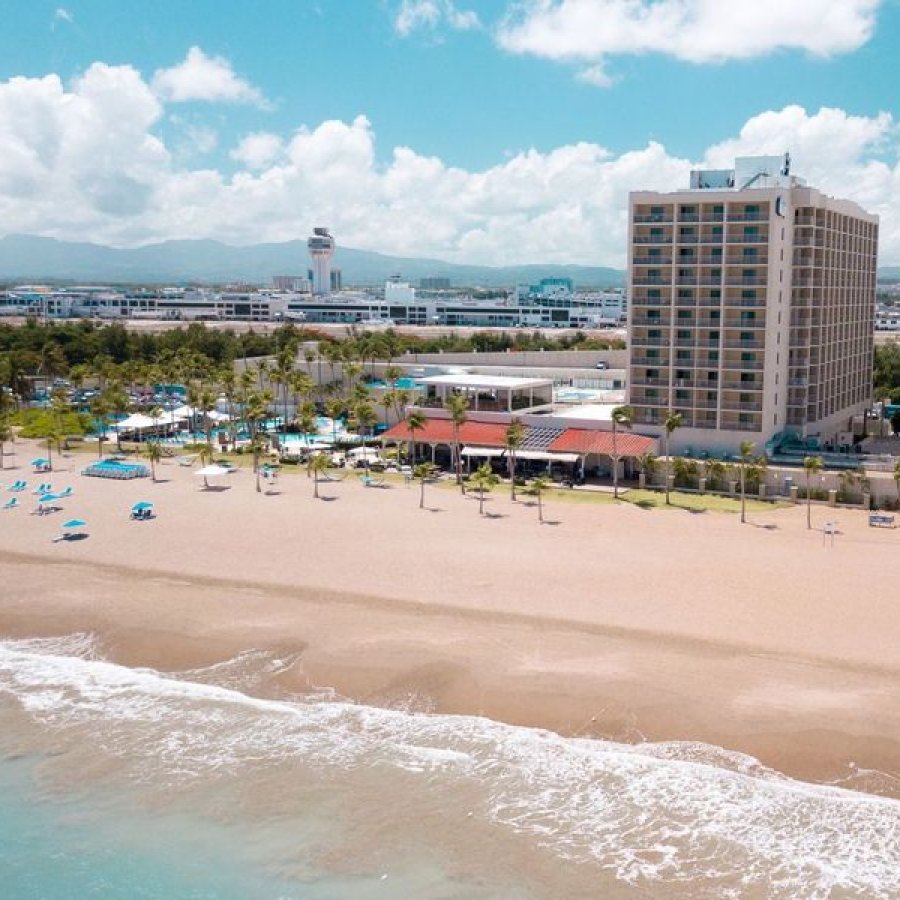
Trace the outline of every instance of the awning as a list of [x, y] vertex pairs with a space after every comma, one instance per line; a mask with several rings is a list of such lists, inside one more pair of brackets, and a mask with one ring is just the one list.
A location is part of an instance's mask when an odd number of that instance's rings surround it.
[[462, 449], [461, 455], [465, 457], [495, 458], [503, 456], [505, 450], [497, 448], [467, 446]]
[[526, 450], [521, 450], [516, 453], [516, 459], [535, 461], [547, 461], [554, 462], [573, 463], [579, 461], [579, 455], [574, 453], [556, 453], [544, 451]]

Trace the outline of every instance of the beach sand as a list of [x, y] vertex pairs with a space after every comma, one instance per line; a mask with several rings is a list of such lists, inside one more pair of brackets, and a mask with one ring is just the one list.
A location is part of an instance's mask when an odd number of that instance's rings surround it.
[[[698, 741], [745, 753], [793, 777], [897, 795], [890, 776], [900, 774], [899, 627], [895, 585], [900, 531], [869, 528], [863, 512], [813, 508], [814, 531], [807, 530], [805, 507], [754, 512], [745, 526], [736, 515], [549, 501], [542, 526], [530, 501], [512, 502], [502, 489], [485, 504], [490, 516], [479, 517], [477, 500], [441, 486], [426, 488], [426, 510], [419, 510], [417, 485], [364, 488], [356, 478], [320, 486], [321, 501], [303, 473], [283, 475], [274, 491], [257, 495], [250, 471], [240, 471], [206, 491], [192, 471], [168, 460], [158, 468], [159, 480], [108, 481], [79, 475], [91, 457], [74, 453], [60, 460], [51, 478], [55, 490], [71, 484], [76, 492], [55, 515], [31, 516], [32, 495], [20, 496], [24, 509], [0, 512], [0, 635], [29, 636], [96, 631], [112, 660], [173, 671], [211, 663], [250, 648], [301, 654], [300, 663], [280, 678], [279, 691], [326, 686], [349, 698], [382, 706], [482, 715], [514, 724], [537, 725], [568, 734], [636, 741]], [[28, 473], [35, 446], [20, 440], [0, 482], [48, 480]], [[53, 543], [62, 521], [74, 515], [87, 521], [86, 540]], [[137, 500], [153, 500], [159, 516], [148, 522], [129, 522], [128, 509]], [[833, 546], [822, 538], [825, 520], [838, 522]]]

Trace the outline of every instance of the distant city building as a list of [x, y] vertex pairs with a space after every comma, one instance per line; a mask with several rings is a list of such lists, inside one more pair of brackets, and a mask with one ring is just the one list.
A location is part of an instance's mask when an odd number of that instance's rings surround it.
[[400, 304], [405, 305], [414, 303], [416, 298], [416, 293], [415, 289], [407, 283], [392, 279], [385, 282], [384, 294], [385, 302], [389, 304]]
[[281, 291], [287, 291], [301, 293], [307, 293], [311, 292], [311, 280], [307, 277], [296, 275], [277, 275], [272, 278], [273, 289]]
[[335, 249], [335, 241], [326, 227], [315, 227], [313, 236], [309, 238], [307, 243], [312, 265], [311, 278], [314, 294], [323, 295], [331, 292], [331, 262]]
[[329, 279], [330, 285], [330, 290], [333, 292], [337, 292], [342, 290], [342, 274], [341, 269], [335, 268], [331, 270]]
[[735, 451], [742, 440], [751, 440], [758, 446], [785, 433], [845, 443], [854, 415], [862, 414], [871, 400], [878, 220], [850, 201], [830, 198], [791, 175], [788, 156], [738, 158], [734, 169], [692, 172], [691, 189], [667, 193], [639, 191], [631, 194], [629, 221], [629, 403], [634, 409], [636, 426], [659, 434], [670, 411], [679, 411], [684, 421], [673, 437], [673, 449], [688, 447]]
[[451, 287], [451, 279], [446, 277], [425, 277], [420, 279], [419, 286], [420, 290], [449, 290]]

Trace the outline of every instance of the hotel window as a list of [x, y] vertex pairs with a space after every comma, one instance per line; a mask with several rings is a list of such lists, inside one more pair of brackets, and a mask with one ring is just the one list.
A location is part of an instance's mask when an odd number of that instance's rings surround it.
[[708, 357], [710, 362], [718, 362], [719, 358], [719, 350], [710, 350], [708, 353]]
[[647, 313], [648, 320], [653, 320], [658, 322], [660, 320], [661, 314], [659, 310], [649, 310]]
[[713, 268], [710, 273], [710, 279], [717, 279], [721, 278], [722, 272], [721, 268]]
[[651, 206], [650, 211], [650, 215], [654, 220], [658, 221], [662, 221], [665, 215], [665, 208], [662, 206]]
[[655, 360], [659, 358], [659, 350], [655, 348], [649, 348], [646, 353], [647, 358], [650, 359]]
[[757, 357], [755, 353], [749, 352], [742, 352], [740, 357], [742, 362], [756, 362]]
[[690, 321], [693, 314], [691, 310], [678, 310], [677, 316], [678, 320], [685, 321], [685, 320]]
[[709, 333], [709, 340], [717, 342], [720, 338], [720, 332], [717, 330], [711, 330]]
[[742, 326], [747, 327], [755, 325], [756, 319], [755, 311], [742, 311], [740, 314], [740, 322]]
[[718, 381], [718, 371], [707, 371], [707, 381], [711, 383]]
[[647, 295], [648, 299], [659, 299], [661, 296], [661, 291], [657, 288], [652, 288], [647, 290]]
[[743, 281], [747, 283], [755, 283], [757, 277], [757, 273], [755, 269], [750, 269], [744, 268], [741, 275]]
[[745, 332], [741, 331], [740, 334], [739, 339], [742, 343], [753, 342], [754, 336], [752, 332]]
[[691, 350], [678, 350], [676, 353], [676, 358], [678, 361], [689, 362], [691, 361]]
[[692, 289], [688, 288], [680, 288], [678, 291], [678, 299], [693, 299], [694, 293]]
[[751, 373], [742, 372], [740, 375], [740, 381], [742, 384], [755, 385], [756, 383], [756, 379], [755, 374]]
[[660, 370], [656, 369], [649, 368], [645, 370], [645, 379], [654, 379], [659, 377], [659, 371]]
[[709, 295], [711, 299], [721, 299], [721, 290], [718, 288], [714, 288], [709, 290]]
[[658, 390], [655, 388], [646, 388], [644, 393], [647, 399], [656, 399], [658, 396]]
[[657, 329], [648, 329], [648, 338], [661, 338], [661, 330]]
[[676, 389], [675, 394], [676, 400], [684, 402], [689, 400], [690, 396], [690, 392], [686, 390], [680, 389]]
[[708, 401], [715, 402], [717, 399], [717, 393], [714, 391], [706, 391], [706, 400]]
[[742, 299], [748, 300], [752, 299], [756, 299], [757, 293], [755, 289], [743, 289], [741, 292]]

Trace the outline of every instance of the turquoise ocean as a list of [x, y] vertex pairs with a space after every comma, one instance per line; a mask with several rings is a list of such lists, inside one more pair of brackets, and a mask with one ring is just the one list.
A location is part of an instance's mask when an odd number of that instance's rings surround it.
[[[694, 743], [626, 745], [501, 724], [486, 719], [361, 706], [324, 692], [274, 697], [269, 685], [297, 660], [252, 652], [208, 668], [173, 674], [113, 665], [89, 634], [62, 638], [0, 641], [0, 896], [12, 900], [89, 898], [374, 900], [383, 898], [536, 900], [546, 898], [900, 898], [900, 802], [873, 793], [797, 782], [766, 768], [750, 757]], [[859, 786], [891, 788], [890, 774], [858, 772]]]

